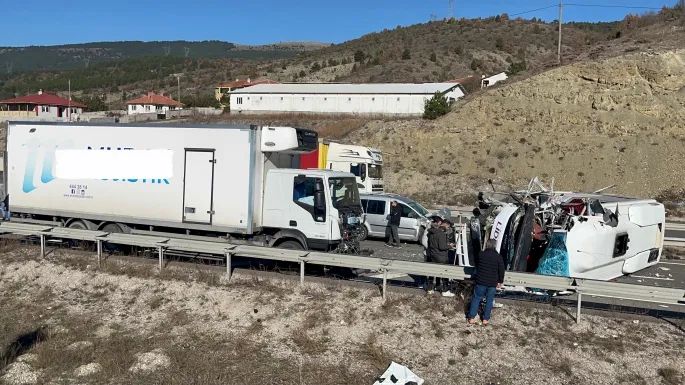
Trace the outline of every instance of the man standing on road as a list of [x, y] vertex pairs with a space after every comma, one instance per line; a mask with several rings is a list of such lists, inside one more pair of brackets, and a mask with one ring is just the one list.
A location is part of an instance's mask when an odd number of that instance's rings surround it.
[[389, 242], [385, 245], [401, 248], [399, 236], [399, 227], [401, 219], [402, 211], [395, 199], [391, 203], [389, 218], [390, 235]]
[[[443, 221], [440, 227], [432, 227], [428, 230], [429, 232], [428, 237], [429, 255], [432, 262], [446, 264], [449, 262], [448, 253], [449, 249], [455, 245], [453, 244], [449, 244], [446, 229], [447, 225], [445, 221]], [[439, 289], [444, 297], [452, 297], [456, 295], [450, 291], [448, 286], [445, 285], [445, 280], [437, 277]]]
[[501, 288], [504, 280], [505, 268], [502, 257], [496, 250], [497, 245], [497, 241], [493, 239], [487, 240], [485, 250], [480, 253], [476, 263], [475, 285], [473, 297], [468, 315], [468, 324], [477, 324], [476, 318], [479, 306], [483, 297], [486, 297], [485, 309], [482, 318], [482, 322], [485, 326], [489, 323], [491, 311], [493, 307], [495, 293], [497, 288]]

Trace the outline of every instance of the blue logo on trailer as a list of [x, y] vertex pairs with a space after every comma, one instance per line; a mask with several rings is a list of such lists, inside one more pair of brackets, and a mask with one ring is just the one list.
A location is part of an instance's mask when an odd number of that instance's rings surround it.
[[[34, 184], [35, 173], [36, 169], [36, 162], [38, 155], [38, 151], [41, 145], [37, 139], [33, 138], [22, 145], [27, 147], [28, 151], [27, 158], [22, 187], [23, 193], [28, 193], [38, 188]], [[55, 158], [55, 153], [58, 146], [51, 142], [45, 147], [46, 149], [40, 180], [44, 185], [55, 179], [52, 171]], [[117, 181], [135, 183], [169, 184], [168, 179], [112, 179], [112, 181]], [[112, 150], [112, 147], [100, 147], [99, 150]], [[117, 147], [116, 150], [130, 150], [134, 148], [125, 148]], [[91, 145], [86, 148], [92, 150]]]

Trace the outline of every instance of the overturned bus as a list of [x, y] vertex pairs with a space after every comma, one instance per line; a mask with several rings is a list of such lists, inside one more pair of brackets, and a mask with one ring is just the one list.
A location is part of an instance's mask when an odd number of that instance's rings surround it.
[[658, 263], [663, 250], [665, 214], [664, 205], [652, 199], [641, 199], [601, 194], [604, 189], [591, 193], [562, 192], [547, 188], [535, 177], [529, 184], [528, 189], [509, 193], [494, 193], [488, 197], [479, 192], [478, 206], [474, 210], [474, 216], [470, 219], [468, 235], [464, 240], [468, 242], [468, 264], [472, 266], [487, 239], [496, 239], [497, 251], [502, 255], [507, 270], [512, 271], [601, 280], [608, 280], [627, 274], [633, 273]]

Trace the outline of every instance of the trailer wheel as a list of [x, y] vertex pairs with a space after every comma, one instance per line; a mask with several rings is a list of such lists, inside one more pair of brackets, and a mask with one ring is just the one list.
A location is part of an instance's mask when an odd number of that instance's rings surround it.
[[[113, 253], [118, 251], [123, 252], [127, 252], [129, 247], [126, 245], [117, 244], [105, 242], [103, 245], [104, 250], [109, 253]], [[116, 223], [109, 223], [102, 227], [101, 231], [109, 233], [124, 233], [120, 225]]]
[[[70, 229], [83, 230], [88, 230], [87, 226], [83, 221], [79, 220], [75, 220], [70, 223], [67, 227]], [[68, 239], [69, 246], [72, 248], [85, 248], [85, 246], [88, 246], [89, 242], [80, 240], [70, 239], [69, 241]]]
[[304, 250], [303, 246], [298, 242], [293, 240], [289, 240], [279, 243], [276, 247], [278, 248], [294, 250]]

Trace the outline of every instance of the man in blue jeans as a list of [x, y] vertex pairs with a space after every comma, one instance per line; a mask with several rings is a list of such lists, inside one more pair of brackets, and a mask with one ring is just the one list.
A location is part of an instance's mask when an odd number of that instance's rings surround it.
[[484, 251], [479, 254], [476, 263], [476, 269], [474, 295], [470, 307], [468, 315], [468, 324], [477, 324], [476, 318], [479, 306], [484, 295], [486, 298], [486, 303], [484, 312], [482, 318], [484, 326], [489, 323], [490, 315], [493, 305], [496, 289], [501, 287], [504, 280], [505, 268], [502, 257], [496, 250], [497, 242], [493, 238], [486, 241], [486, 247]]

